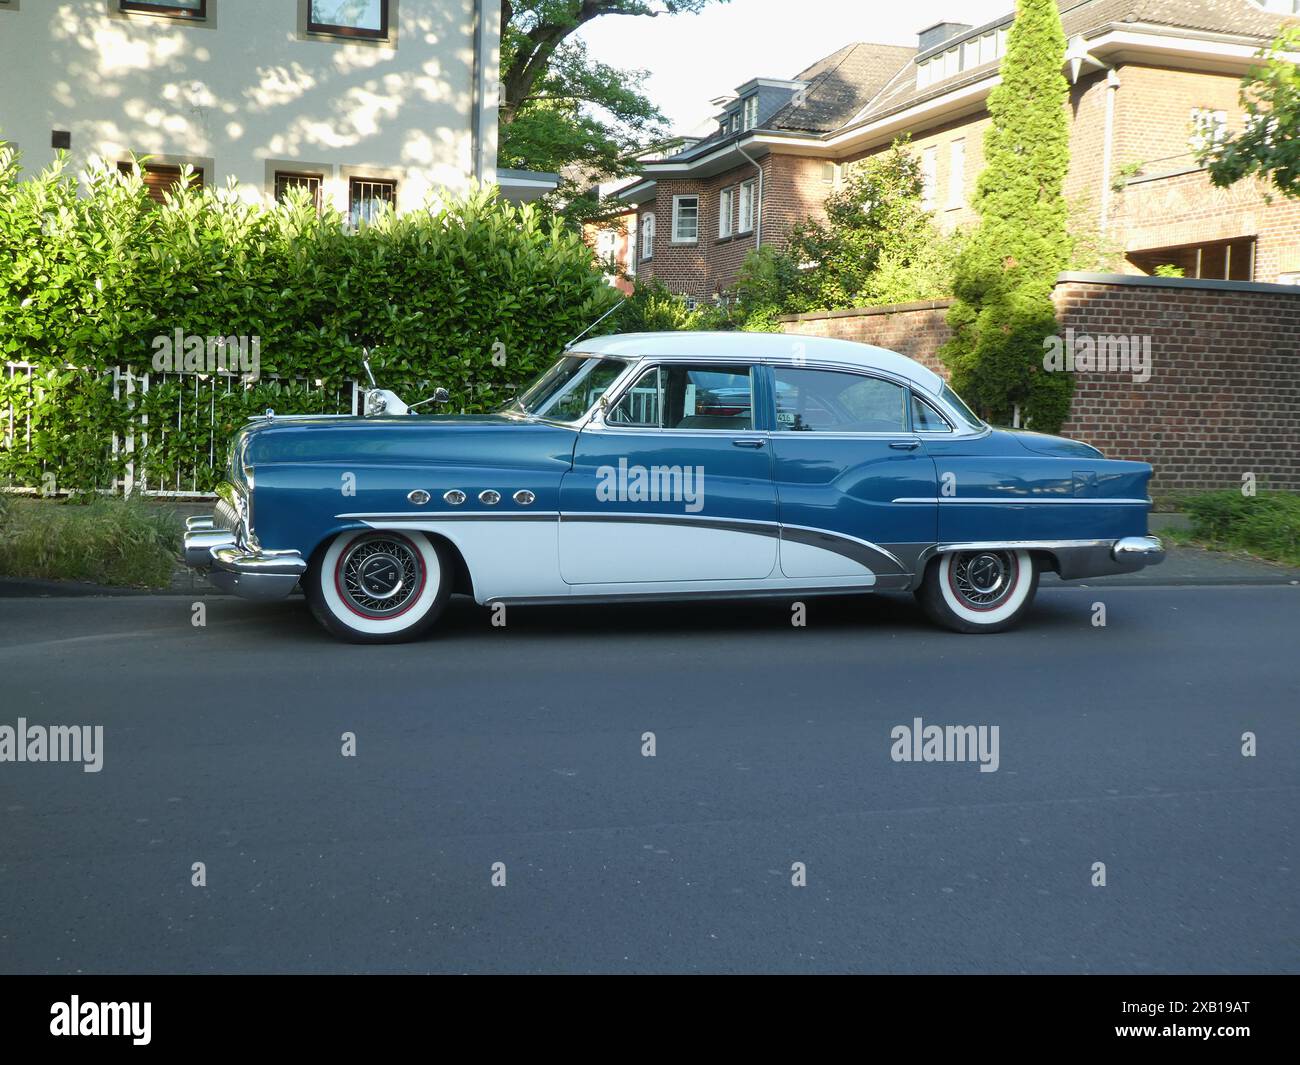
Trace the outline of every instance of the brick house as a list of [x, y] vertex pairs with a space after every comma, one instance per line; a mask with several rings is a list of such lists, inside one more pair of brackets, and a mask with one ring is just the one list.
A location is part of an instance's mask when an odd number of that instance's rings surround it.
[[[1014, 12], [980, 27], [945, 21], [920, 33], [916, 48], [850, 43], [788, 81], [755, 79], [718, 101], [717, 130], [677, 155], [647, 164], [641, 178], [616, 193], [637, 212], [636, 275], [656, 278], [690, 301], [714, 300], [731, 292], [744, 254], [759, 245], [782, 245], [797, 220], [817, 213], [850, 165], [887, 149], [897, 136], [907, 133], [921, 158], [927, 198], [941, 227], [950, 228], [977, 220], [968, 203], [982, 163], [987, 95], [995, 84]], [[1070, 81], [1071, 163], [1065, 189], [1077, 225], [1095, 231], [1104, 247], [1116, 250], [1122, 272], [1146, 276], [1165, 263], [1182, 267], [1188, 277], [1300, 284], [1300, 202], [1283, 200], [1254, 179], [1216, 190], [1194, 158], [1195, 144], [1244, 126], [1238, 86], [1261, 48], [1286, 24], [1300, 24], [1300, 0], [1059, 0], [1068, 46], [1064, 72]]]

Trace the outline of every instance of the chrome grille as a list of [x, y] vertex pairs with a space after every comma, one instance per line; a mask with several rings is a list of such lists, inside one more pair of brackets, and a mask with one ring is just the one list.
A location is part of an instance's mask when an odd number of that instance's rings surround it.
[[239, 515], [233, 506], [224, 499], [219, 499], [215, 506], [213, 517], [214, 528], [229, 532], [237, 538], [240, 532], [240, 522]]

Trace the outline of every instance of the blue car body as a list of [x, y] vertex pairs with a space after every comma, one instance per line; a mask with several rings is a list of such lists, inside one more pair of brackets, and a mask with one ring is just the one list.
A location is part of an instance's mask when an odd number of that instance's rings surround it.
[[[919, 588], [931, 560], [958, 551], [1017, 551], [1068, 579], [1130, 570], [1161, 560], [1160, 543], [1147, 535], [1149, 464], [1110, 460], [1084, 442], [982, 425], [931, 371], [895, 353], [847, 342], [775, 335], [674, 333], [604, 337], [578, 345], [567, 360], [601, 360], [609, 388], [570, 400], [582, 408], [561, 412], [520, 408], [479, 416], [392, 414], [375, 417], [263, 417], [238, 432], [215, 515], [190, 523], [186, 557], [225, 589], [260, 599], [288, 594], [339, 537], [368, 530], [423, 534], [454, 557], [457, 589], [489, 602], [864, 591]], [[727, 389], [704, 387], [719, 375], [737, 375], [750, 386], [748, 405]], [[626, 421], [634, 393], [660, 411], [654, 424]]]

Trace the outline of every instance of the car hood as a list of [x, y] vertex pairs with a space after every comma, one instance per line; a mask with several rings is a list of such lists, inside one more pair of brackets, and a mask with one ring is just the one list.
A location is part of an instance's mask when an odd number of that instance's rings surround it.
[[573, 428], [514, 416], [488, 414], [484, 415], [434, 415], [375, 417], [346, 416], [318, 418], [288, 416], [258, 419], [243, 427], [236, 436], [232, 453], [232, 473], [237, 474], [244, 467], [300, 463], [380, 463], [397, 464], [460, 463], [497, 464], [533, 454], [571, 454], [576, 433]]

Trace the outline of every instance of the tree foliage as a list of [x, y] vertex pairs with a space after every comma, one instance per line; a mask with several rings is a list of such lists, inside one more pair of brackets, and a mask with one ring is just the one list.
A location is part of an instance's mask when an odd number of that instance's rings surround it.
[[955, 302], [947, 318], [955, 336], [939, 353], [952, 373], [953, 386], [993, 421], [1007, 423], [1019, 407], [1027, 424], [1044, 431], [1057, 430], [1069, 412], [1072, 383], [1067, 374], [1049, 374], [1043, 367], [1044, 339], [1058, 331], [1051, 294], [1059, 273], [1068, 266], [1071, 250], [1063, 188], [1069, 161], [1066, 78], [1061, 73], [1066, 45], [1056, 0], [1021, 0], [1001, 66], [1002, 82], [989, 94], [990, 123], [985, 136], [985, 167], [977, 182], [973, 205], [981, 220], [958, 256], [954, 284]]
[[904, 139], [882, 153], [848, 169], [841, 188], [826, 198], [824, 218], [809, 218], [795, 226], [783, 251], [767, 246], [747, 256], [737, 281], [741, 302], [755, 325], [770, 328], [779, 314], [905, 302], [948, 296], [958, 237], [941, 233], [930, 211], [922, 206], [923, 187], [919, 160]]
[[621, 70], [593, 59], [576, 33], [597, 18], [611, 16], [640, 17], [693, 13], [721, 0], [507, 0], [502, 4], [501, 25], [502, 92], [498, 157], [501, 166], [561, 173], [563, 181], [556, 200], [566, 204], [579, 199], [567, 213], [579, 219], [597, 215], [596, 204], [581, 199], [585, 189], [595, 182], [636, 172], [635, 154], [664, 137], [664, 116], [644, 94], [645, 70]]
[[1287, 197], [1300, 197], [1300, 67], [1291, 57], [1300, 52], [1300, 27], [1292, 27], [1281, 34], [1263, 53], [1264, 64], [1251, 70], [1242, 83], [1241, 102], [1247, 116], [1245, 130], [1227, 137], [1217, 145], [1210, 144], [1200, 153], [1201, 161], [1207, 163], [1213, 184], [1225, 187], [1251, 175], [1270, 181]]

